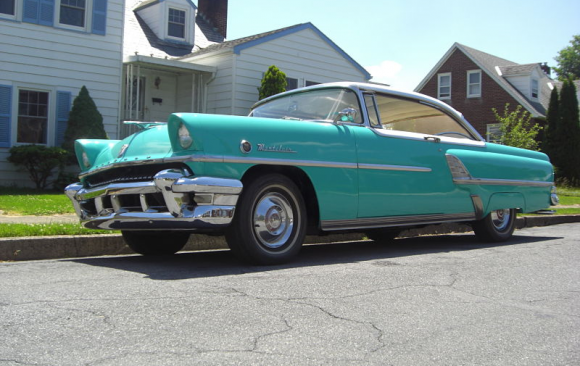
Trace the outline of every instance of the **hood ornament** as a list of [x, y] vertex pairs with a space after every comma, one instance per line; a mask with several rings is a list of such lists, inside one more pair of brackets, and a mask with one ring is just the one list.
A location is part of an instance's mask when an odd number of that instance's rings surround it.
[[124, 144], [121, 148], [117, 156], [117, 158], [122, 158], [124, 155], [129, 146], [129, 144]]

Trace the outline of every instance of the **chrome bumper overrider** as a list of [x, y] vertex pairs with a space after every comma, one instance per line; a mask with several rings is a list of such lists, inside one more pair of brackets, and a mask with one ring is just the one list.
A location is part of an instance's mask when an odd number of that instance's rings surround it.
[[78, 182], [65, 187], [65, 193], [71, 200], [77, 214], [85, 227], [98, 229], [177, 230], [219, 229], [229, 225], [233, 217], [236, 203], [243, 187], [239, 180], [207, 177], [188, 177], [180, 170], [162, 170], [155, 175], [152, 181], [124, 183], [114, 183], [92, 188], [85, 188]]

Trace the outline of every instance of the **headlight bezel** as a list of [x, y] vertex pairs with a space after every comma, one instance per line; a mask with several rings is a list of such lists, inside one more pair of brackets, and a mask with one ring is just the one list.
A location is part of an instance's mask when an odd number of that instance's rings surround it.
[[178, 129], [177, 130], [177, 139], [181, 148], [185, 150], [189, 149], [193, 144], [193, 140], [189, 131], [184, 123], [180, 123], [180, 125]]

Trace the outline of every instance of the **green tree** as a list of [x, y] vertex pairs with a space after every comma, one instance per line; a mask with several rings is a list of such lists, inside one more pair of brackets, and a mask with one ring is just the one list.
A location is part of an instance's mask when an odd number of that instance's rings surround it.
[[500, 143], [505, 145], [532, 150], [538, 150], [538, 142], [536, 139], [537, 134], [543, 128], [536, 123], [532, 125], [531, 121], [531, 115], [526, 111], [522, 111], [523, 106], [519, 105], [514, 111], [509, 112], [509, 103], [506, 103], [504, 107], [503, 115], [500, 115], [496, 109], [492, 108], [495, 118], [500, 124], [501, 135], [499, 139]]
[[103, 118], [85, 86], [83, 86], [74, 101], [71, 109], [62, 147], [69, 152], [71, 163], [76, 161], [74, 153], [74, 142], [78, 139], [108, 139], [107, 135], [104, 129]]
[[557, 129], [558, 133], [555, 142], [561, 146], [563, 158], [556, 166], [559, 168], [560, 178], [565, 178], [572, 183], [580, 183], [580, 122], [579, 111], [576, 87], [570, 78], [564, 81], [560, 94], [560, 101], [559, 105], [560, 117], [560, 123]]
[[558, 75], [558, 79], [563, 81], [568, 78], [571, 77], [573, 80], [580, 79], [580, 35], [574, 35], [572, 40], [570, 42], [571, 45], [562, 49], [555, 58], [559, 66], [553, 68]]
[[557, 129], [560, 123], [559, 96], [558, 89], [554, 88], [551, 93], [548, 109], [546, 115], [546, 120], [547, 122], [545, 130], [544, 139], [542, 147], [544, 152], [549, 155], [551, 160], [554, 165], [557, 165], [557, 161], [561, 161], [562, 154], [559, 153], [558, 148], [560, 145], [556, 140], [558, 137], [558, 133]]
[[259, 93], [259, 99], [261, 100], [268, 97], [285, 91], [287, 84], [286, 77], [285, 73], [281, 71], [274, 65], [269, 67], [261, 81], [261, 85], [258, 89]]

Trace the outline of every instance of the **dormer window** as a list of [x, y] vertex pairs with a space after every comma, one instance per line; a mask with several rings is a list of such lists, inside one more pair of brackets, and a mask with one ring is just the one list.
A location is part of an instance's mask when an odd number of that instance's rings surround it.
[[186, 15], [185, 11], [172, 8], [169, 8], [168, 17], [168, 36], [178, 38], [184, 39], [185, 37]]
[[539, 83], [537, 79], [532, 79], [531, 84], [531, 98], [534, 99], [538, 99], [539, 91]]
[[85, 26], [85, 20], [86, 4], [85, 0], [60, 0], [60, 7], [59, 24], [67, 25], [84, 28]]
[[171, 42], [193, 45], [195, 37], [195, 19], [197, 8], [190, 0], [152, 0], [143, 2], [134, 10], [158, 37], [160, 39]]

